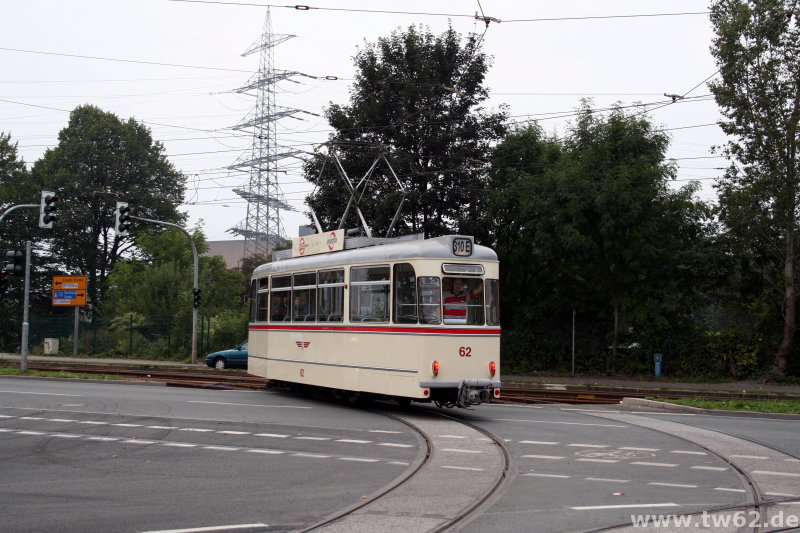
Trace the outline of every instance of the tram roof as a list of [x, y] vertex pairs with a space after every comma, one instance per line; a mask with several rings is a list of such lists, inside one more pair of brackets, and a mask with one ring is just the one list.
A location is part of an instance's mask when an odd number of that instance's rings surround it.
[[469, 256], [456, 256], [453, 252], [452, 244], [454, 238], [465, 237], [457, 235], [450, 235], [422, 240], [407, 240], [304, 257], [297, 257], [263, 264], [254, 270], [253, 277], [257, 277], [273, 273], [291, 271], [311, 270], [354, 263], [367, 263], [371, 262], [422, 259], [435, 259], [468, 262], [497, 261], [497, 256], [493, 249], [479, 245], [473, 245], [473, 253]]

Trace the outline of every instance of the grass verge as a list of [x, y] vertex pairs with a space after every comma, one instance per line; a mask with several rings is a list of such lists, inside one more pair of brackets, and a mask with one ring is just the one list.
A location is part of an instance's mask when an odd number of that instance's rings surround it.
[[657, 401], [707, 409], [718, 410], [743, 411], [773, 413], [800, 414], [800, 401], [788, 400], [706, 400], [686, 398], [687, 399], [675, 399], [653, 398]]
[[124, 379], [120, 376], [97, 374], [91, 374], [57, 371], [50, 371], [28, 370], [24, 372], [20, 371], [19, 368], [4, 367], [0, 367], [0, 375], [15, 375], [22, 376], [45, 377], [54, 377], [80, 379], [118, 380]]

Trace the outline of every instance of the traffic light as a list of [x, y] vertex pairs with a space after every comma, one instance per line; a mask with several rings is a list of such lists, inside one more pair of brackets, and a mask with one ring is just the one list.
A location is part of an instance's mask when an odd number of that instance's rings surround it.
[[127, 202], [116, 202], [115, 227], [115, 231], [118, 237], [127, 236], [130, 226], [130, 217], [129, 213], [130, 209]]
[[11, 261], [5, 265], [4, 272], [12, 276], [23, 276], [25, 269], [25, 252], [17, 250], [15, 251], [6, 251], [6, 258]]
[[53, 227], [53, 222], [56, 218], [54, 212], [57, 208], [56, 203], [58, 199], [53, 191], [42, 191], [41, 196], [40, 208], [39, 227], [49, 229]]
[[199, 289], [193, 289], [193, 308], [198, 309], [200, 309], [199, 308], [201, 304], [201, 290]]

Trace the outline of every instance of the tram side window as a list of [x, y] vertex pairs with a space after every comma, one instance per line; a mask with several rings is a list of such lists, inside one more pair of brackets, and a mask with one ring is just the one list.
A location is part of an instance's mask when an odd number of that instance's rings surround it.
[[341, 322], [343, 319], [344, 293], [344, 270], [335, 270], [331, 271], [319, 271], [318, 302], [318, 321]]
[[291, 276], [276, 276], [272, 278], [272, 287], [270, 295], [270, 319], [274, 322], [281, 322], [289, 319], [289, 309], [290, 303], [289, 299], [291, 295]]
[[485, 296], [486, 320], [487, 325], [494, 326], [500, 326], [499, 295], [499, 280], [493, 279], [486, 279], [485, 288], [484, 292]]
[[294, 274], [294, 280], [292, 295], [292, 320], [296, 322], [311, 321], [316, 321], [316, 273]]
[[431, 276], [422, 276], [418, 278], [419, 310], [422, 324], [441, 324], [441, 283], [439, 277]]
[[394, 323], [416, 324], [418, 322], [417, 315], [417, 297], [415, 272], [413, 266], [407, 263], [394, 264], [394, 274], [393, 283], [394, 291], [393, 295], [394, 299]]
[[390, 270], [389, 266], [372, 266], [370, 267], [352, 267], [350, 276], [351, 280], [350, 301], [350, 322], [389, 322], [389, 284]]
[[444, 324], [484, 325], [484, 298], [483, 294], [484, 288], [482, 280], [458, 277], [445, 277], [443, 281], [444, 297]]
[[253, 282], [253, 288], [255, 292], [253, 300], [255, 308], [255, 321], [260, 322], [267, 322], [267, 317], [268, 295], [269, 291], [268, 278], [263, 278], [258, 281], [257, 289], [256, 286], [256, 281]]

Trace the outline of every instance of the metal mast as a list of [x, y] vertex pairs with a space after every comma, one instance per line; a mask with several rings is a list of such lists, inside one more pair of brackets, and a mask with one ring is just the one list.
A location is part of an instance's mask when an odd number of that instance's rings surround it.
[[245, 240], [244, 257], [260, 254], [267, 255], [278, 241], [286, 238], [280, 215], [281, 211], [294, 211], [292, 207], [286, 203], [280, 190], [278, 179], [278, 160], [297, 155], [299, 151], [278, 148], [276, 126], [278, 120], [291, 116], [299, 110], [276, 107], [275, 97], [277, 83], [300, 73], [274, 69], [273, 47], [296, 36], [273, 34], [270, 13], [267, 9], [262, 36], [241, 55], [245, 56], [260, 52], [259, 70], [241, 87], [235, 92], [253, 95], [256, 101], [253, 111], [232, 129], [252, 131], [252, 145], [249, 153], [243, 154], [228, 169], [249, 171], [249, 182], [246, 189], [234, 189], [235, 193], [247, 201], [247, 214], [245, 219], [227, 232], [243, 236]]

